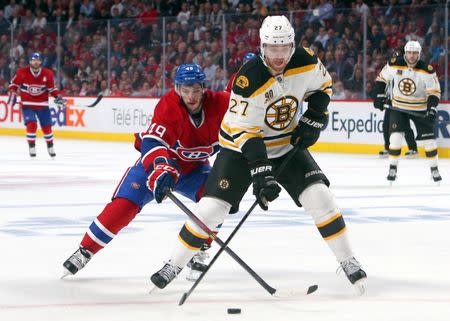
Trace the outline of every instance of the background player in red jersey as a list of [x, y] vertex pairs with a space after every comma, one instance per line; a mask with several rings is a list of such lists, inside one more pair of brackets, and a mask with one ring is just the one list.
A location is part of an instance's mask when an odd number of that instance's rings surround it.
[[[136, 135], [135, 147], [142, 155], [133, 167], [128, 168], [114, 193], [112, 200], [92, 223], [84, 236], [78, 249], [63, 263], [66, 275], [75, 274], [86, 265], [93, 255], [104, 247], [126, 226], [130, 223], [145, 205], [155, 199], [159, 204], [164, 199], [166, 190], [171, 189], [196, 202], [201, 198], [206, 180], [211, 168], [208, 158], [219, 150], [218, 135], [221, 121], [228, 107], [229, 93], [224, 91], [216, 92], [204, 88], [205, 74], [198, 64], [183, 64], [177, 70], [175, 77], [175, 88], [164, 95], [157, 104], [151, 124], [146, 132]], [[205, 266], [202, 262], [202, 256], [197, 256], [191, 263], [191, 273], [187, 279], [195, 280]], [[194, 260], [200, 258], [200, 262]]]
[[[236, 72], [232, 74], [225, 90], [226, 91], [231, 93], [234, 80], [237, 73], [238, 72]], [[256, 53], [255, 55], [253, 52], [249, 52], [244, 56], [243, 61], [242, 65], [243, 64], [244, 64], [248, 61], [256, 57]]]
[[47, 149], [49, 154], [52, 158], [56, 156], [53, 145], [53, 137], [51, 116], [48, 101], [49, 94], [55, 98], [55, 103], [59, 106], [64, 106], [65, 102], [55, 85], [53, 71], [47, 68], [41, 67], [42, 61], [41, 55], [35, 51], [30, 57], [30, 66], [18, 69], [8, 88], [9, 94], [8, 103], [11, 107], [16, 103], [17, 95], [21, 96], [22, 111], [26, 128], [26, 134], [29, 147], [29, 151], [30, 157], [36, 157], [36, 149], [35, 145], [37, 128], [37, 120], [39, 120], [47, 145]]

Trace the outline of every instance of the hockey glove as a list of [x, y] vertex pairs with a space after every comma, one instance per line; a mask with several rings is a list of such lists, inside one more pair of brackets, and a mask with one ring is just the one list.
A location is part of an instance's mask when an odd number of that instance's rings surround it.
[[321, 130], [326, 126], [328, 119], [328, 114], [322, 113], [318, 113], [309, 109], [301, 116], [298, 126], [297, 126], [292, 133], [291, 140], [291, 144], [295, 146], [298, 145], [300, 149], [305, 149], [315, 144], [319, 138]]
[[59, 108], [61, 109], [62, 108], [66, 108], [67, 100], [62, 98], [61, 96], [56, 96], [54, 100], [55, 105]]
[[426, 119], [433, 123], [435, 122], [437, 113], [437, 108], [435, 107], [429, 107], [427, 110], [426, 115]]
[[426, 117], [429, 121], [434, 123], [436, 119], [437, 111], [437, 107], [439, 102], [439, 98], [433, 95], [431, 95], [428, 97], [427, 104], [427, 108]]
[[17, 100], [17, 95], [15, 91], [9, 91], [7, 105], [11, 108], [16, 104]]
[[380, 110], [381, 111], [385, 110], [384, 109], [384, 105], [385, 105], [387, 101], [387, 98], [386, 94], [382, 93], [383, 94], [377, 94], [377, 95], [373, 103], [374, 107], [375, 108]]
[[251, 176], [253, 184], [253, 193], [256, 197], [258, 203], [260, 207], [264, 210], [268, 210], [268, 203], [276, 199], [281, 191], [280, 187], [273, 176], [272, 167], [271, 163], [267, 160], [259, 161], [252, 165], [250, 165], [251, 171]]
[[178, 166], [175, 161], [171, 160], [172, 159], [167, 160], [161, 157], [157, 157], [154, 161], [154, 166], [153, 170], [149, 176], [147, 182], [147, 186], [149, 190], [153, 192], [155, 200], [160, 204], [166, 196], [166, 193], [168, 190], [172, 190], [179, 178], [180, 174], [177, 168]]

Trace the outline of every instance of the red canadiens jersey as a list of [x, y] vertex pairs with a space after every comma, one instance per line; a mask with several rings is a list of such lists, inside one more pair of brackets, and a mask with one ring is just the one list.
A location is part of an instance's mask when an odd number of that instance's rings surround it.
[[233, 85], [233, 83], [237, 73], [233, 73], [229, 81], [225, 90], [226, 91], [230, 93], [231, 93]]
[[165, 94], [157, 104], [151, 124], [147, 131], [141, 134], [143, 140], [142, 145], [142, 162], [147, 171], [151, 166], [156, 153], [160, 157], [162, 149], [165, 155], [168, 149], [168, 157], [176, 159], [182, 174], [188, 173], [197, 166], [208, 163], [208, 158], [219, 150], [218, 136], [222, 119], [228, 108], [229, 98], [229, 93], [224, 91], [217, 92], [210, 90], [206, 90], [203, 100], [202, 118], [197, 120], [197, 124], [187, 111], [186, 107], [182, 105], [180, 98], [174, 89]]
[[25, 67], [17, 70], [16, 74], [11, 81], [8, 90], [16, 91], [18, 88], [22, 103], [22, 106], [34, 109], [42, 109], [48, 106], [48, 96], [49, 94], [55, 97], [60, 93], [55, 86], [53, 72], [47, 68], [41, 68], [37, 74], [33, 74], [30, 67]]

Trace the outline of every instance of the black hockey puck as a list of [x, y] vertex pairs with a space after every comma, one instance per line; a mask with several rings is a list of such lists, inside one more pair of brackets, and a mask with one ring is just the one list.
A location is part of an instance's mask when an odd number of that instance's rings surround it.
[[228, 314], [239, 314], [241, 313], [241, 309], [239, 308], [228, 308], [227, 311]]

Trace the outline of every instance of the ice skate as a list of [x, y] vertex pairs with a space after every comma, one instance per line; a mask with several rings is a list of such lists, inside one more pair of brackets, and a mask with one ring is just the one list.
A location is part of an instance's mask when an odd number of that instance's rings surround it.
[[202, 249], [188, 262], [187, 266], [189, 269], [188, 275], [187, 273], [186, 278], [189, 281], [195, 282], [200, 276], [207, 268], [208, 267], [205, 263], [206, 259], [210, 258], [209, 257], [209, 254], [204, 251], [206, 250]]
[[431, 172], [431, 177], [434, 182], [438, 185], [440, 185], [440, 181], [442, 180], [442, 177], [441, 177], [437, 166], [430, 168]]
[[166, 287], [171, 281], [175, 279], [180, 272], [181, 272], [182, 268], [172, 265], [170, 261], [169, 261], [157, 272], [152, 275], [151, 278], [152, 283], [156, 286], [150, 291], [152, 292], [157, 286], [157, 288], [162, 289]]
[[341, 267], [338, 269], [338, 273], [342, 269], [346, 275], [348, 279], [355, 287], [360, 295], [364, 294], [365, 290], [364, 282], [367, 277], [367, 275], [364, 270], [362, 270], [361, 264], [353, 257], [340, 263]]
[[409, 150], [405, 153], [405, 157], [409, 159], [419, 158], [418, 157], [418, 151], [416, 150], [411, 150], [413, 149]]
[[387, 158], [388, 156], [388, 150], [384, 149], [380, 151], [379, 154], [379, 158]]
[[86, 249], [80, 246], [63, 264], [64, 270], [63, 275], [61, 279], [67, 276], [68, 275], [74, 275], [80, 270], [85, 267], [85, 266], [93, 256], [93, 253], [92, 253]]
[[397, 176], [397, 166], [395, 165], [390, 165], [389, 170], [388, 176], [387, 177], [388, 182], [389, 180], [390, 186], [396, 180]]
[[36, 150], [35, 143], [29, 143], [29, 154], [31, 158], [32, 156], [32, 158], [36, 157]]
[[53, 158], [57, 155], [56, 154], [54, 150], [53, 143], [51, 143], [47, 144], [48, 155], [49, 154], [51, 158]]

